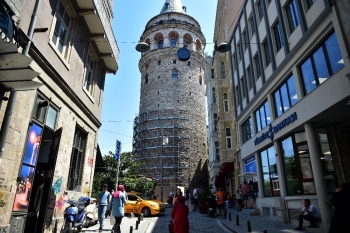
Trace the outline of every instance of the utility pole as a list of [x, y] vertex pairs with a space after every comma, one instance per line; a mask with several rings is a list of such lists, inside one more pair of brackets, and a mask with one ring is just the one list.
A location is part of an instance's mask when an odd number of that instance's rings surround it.
[[118, 185], [119, 172], [120, 164], [121, 150], [121, 146], [122, 146], [120, 141], [116, 140], [116, 148], [115, 157], [114, 155], [115, 160], [118, 160], [117, 167], [116, 176], [115, 191], [117, 191]]

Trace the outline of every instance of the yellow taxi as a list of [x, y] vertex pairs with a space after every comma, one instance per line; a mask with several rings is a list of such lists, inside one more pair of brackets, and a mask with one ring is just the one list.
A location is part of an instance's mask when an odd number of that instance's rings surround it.
[[124, 207], [124, 211], [126, 215], [131, 213], [135, 214], [139, 214], [143, 213], [144, 217], [148, 217], [148, 216], [160, 214], [160, 213], [165, 211], [165, 205], [161, 201], [153, 199], [151, 197], [139, 192], [128, 192], [127, 195], [128, 200]]

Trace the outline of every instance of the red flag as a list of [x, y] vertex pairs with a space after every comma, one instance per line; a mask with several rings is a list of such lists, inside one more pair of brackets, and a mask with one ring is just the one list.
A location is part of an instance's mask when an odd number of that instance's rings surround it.
[[217, 122], [219, 122], [220, 118], [220, 116], [217, 117]]

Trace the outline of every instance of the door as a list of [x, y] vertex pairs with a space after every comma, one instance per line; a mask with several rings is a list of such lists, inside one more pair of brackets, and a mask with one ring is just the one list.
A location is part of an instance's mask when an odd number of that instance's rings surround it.
[[125, 206], [124, 209], [125, 213], [130, 213], [139, 214], [140, 212], [140, 202], [138, 201], [138, 197], [134, 195], [130, 194], [128, 194], [128, 201]]

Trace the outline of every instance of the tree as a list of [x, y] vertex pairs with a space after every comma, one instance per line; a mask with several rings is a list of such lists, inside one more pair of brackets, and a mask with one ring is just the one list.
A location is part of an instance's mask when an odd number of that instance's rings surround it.
[[[140, 169], [143, 164], [138, 160], [138, 156], [132, 152], [125, 152], [121, 154], [119, 172], [118, 183], [124, 185], [127, 191], [135, 191], [144, 193], [147, 195], [154, 195], [155, 184], [152, 179], [145, 177], [140, 173]], [[109, 185], [109, 189], [113, 189], [116, 181], [116, 173], [117, 169], [118, 161], [114, 159], [114, 154], [110, 150], [109, 154], [103, 157], [104, 163], [106, 168], [104, 172], [96, 172], [94, 178], [93, 183], [92, 196], [97, 197], [99, 191], [100, 191], [103, 184], [106, 183]], [[142, 178], [146, 182], [141, 183]]]

